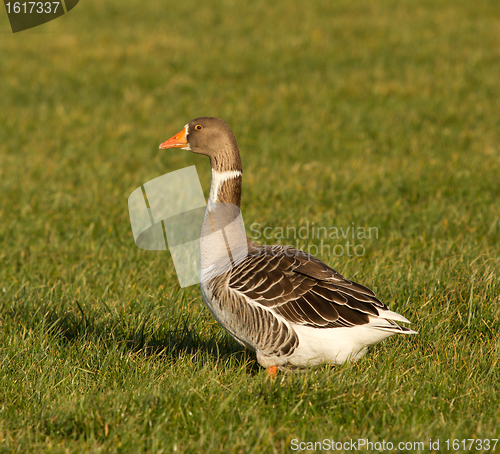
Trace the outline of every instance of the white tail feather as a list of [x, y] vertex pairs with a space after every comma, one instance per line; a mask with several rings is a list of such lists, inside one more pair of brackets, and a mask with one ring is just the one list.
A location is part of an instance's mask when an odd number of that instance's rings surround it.
[[405, 323], [411, 323], [410, 321], [403, 316], [395, 312], [389, 310], [385, 310], [383, 311], [379, 311], [379, 317], [385, 319], [397, 321]]

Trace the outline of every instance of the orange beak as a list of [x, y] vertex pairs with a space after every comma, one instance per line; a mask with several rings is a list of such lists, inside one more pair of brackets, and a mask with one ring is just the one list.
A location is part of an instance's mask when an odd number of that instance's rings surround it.
[[183, 148], [187, 146], [189, 146], [188, 145], [185, 134], [185, 129], [184, 127], [181, 131], [166, 141], [162, 143], [159, 147], [159, 149], [179, 148]]

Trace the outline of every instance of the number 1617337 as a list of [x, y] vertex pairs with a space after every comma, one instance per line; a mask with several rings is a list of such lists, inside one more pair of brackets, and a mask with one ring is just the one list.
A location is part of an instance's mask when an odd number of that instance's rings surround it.
[[17, 14], [29, 14], [56, 13], [58, 8], [58, 7], [62, 7], [60, 2], [9, 2], [5, 3], [7, 10], [8, 14], [14, 13]]

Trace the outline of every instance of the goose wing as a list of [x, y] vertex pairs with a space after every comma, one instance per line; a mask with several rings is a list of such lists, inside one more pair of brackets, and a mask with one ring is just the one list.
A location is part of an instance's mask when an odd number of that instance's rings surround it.
[[[229, 293], [244, 295], [256, 306], [279, 315], [291, 323], [319, 328], [347, 327], [369, 323], [369, 316], [379, 316], [381, 312], [388, 312], [388, 307], [380, 301], [370, 289], [347, 279], [318, 259], [299, 250], [281, 245], [273, 246], [252, 245], [245, 260], [229, 272]], [[405, 321], [404, 317], [399, 316], [401, 321]]]

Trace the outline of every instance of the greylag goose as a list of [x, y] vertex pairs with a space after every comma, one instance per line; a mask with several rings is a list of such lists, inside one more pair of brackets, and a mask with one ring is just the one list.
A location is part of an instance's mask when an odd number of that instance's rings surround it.
[[[200, 241], [202, 263], [201, 292], [208, 309], [227, 332], [241, 344], [255, 352], [258, 362], [274, 377], [278, 367], [304, 367], [322, 363], [341, 364], [348, 360], [355, 361], [365, 354], [367, 347], [395, 334], [412, 334], [416, 332], [395, 322], [411, 323], [406, 318], [392, 311], [376, 297], [373, 291], [344, 277], [317, 258], [291, 247], [279, 245], [260, 245], [250, 241], [244, 233], [245, 253], [238, 259], [231, 257], [231, 266], [211, 274], [206, 269], [214, 266], [204, 266], [203, 256], [218, 255], [218, 250], [203, 250], [202, 240], [207, 237], [202, 234]], [[222, 118], [200, 117], [191, 121], [177, 134], [160, 145], [160, 149], [180, 148], [209, 157], [211, 166], [211, 187], [205, 215], [204, 227], [211, 225], [213, 231], [214, 215], [222, 204], [239, 209], [241, 198], [242, 167], [237, 141], [228, 124]]]

